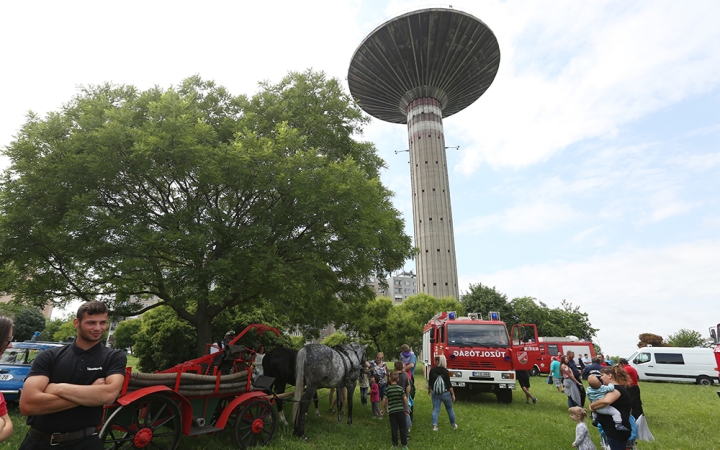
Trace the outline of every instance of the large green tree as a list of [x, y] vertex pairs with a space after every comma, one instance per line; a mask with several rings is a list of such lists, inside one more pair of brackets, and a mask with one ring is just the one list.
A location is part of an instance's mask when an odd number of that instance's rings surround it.
[[397, 359], [402, 344], [409, 344], [418, 355], [422, 347], [422, 336], [423, 328], [433, 316], [442, 311], [455, 311], [459, 315], [465, 314], [462, 304], [457, 300], [451, 297], [438, 298], [424, 293], [420, 293], [407, 298], [399, 305], [391, 310], [388, 326], [388, 342], [386, 351], [389, 355], [389, 359]]
[[381, 184], [378, 175], [383, 163], [370, 143], [356, 141], [367, 120], [335, 79], [328, 79], [320, 72], [289, 73], [279, 84], [264, 83], [254, 97], [234, 96], [218, 85], [192, 76], [176, 88], [140, 91], [131, 86], [104, 85], [85, 88], [62, 109], [43, 118], [30, 114], [18, 137], [3, 151], [11, 163], [0, 185], [0, 289], [37, 306], [51, 298], [61, 305], [73, 299], [98, 299], [111, 303], [118, 314], [136, 314], [142, 309], [130, 299], [151, 295], [194, 329], [196, 355], [218, 334], [211, 329], [214, 318], [228, 310], [265, 310], [304, 330], [316, 329], [330, 322], [343, 323], [354, 308], [372, 298], [372, 290], [363, 284], [369, 274], [383, 275], [401, 266], [413, 251], [401, 217], [392, 205], [390, 192]]
[[502, 320], [510, 316], [510, 310], [507, 295], [496, 290], [496, 287], [492, 287], [486, 286], [481, 283], [470, 284], [468, 292], [462, 292], [460, 300], [466, 312], [480, 313], [485, 319], [490, 312], [498, 312]]
[[662, 336], [651, 333], [643, 333], [638, 336], [639, 340], [638, 345], [637, 343], [638, 348], [649, 346], [659, 347], [668, 346], [664, 342], [664, 340]]
[[350, 318], [347, 324], [349, 329], [358, 335], [361, 341], [366, 341], [371, 343], [369, 352], [376, 352], [388, 345], [389, 341], [389, 322], [390, 314], [394, 307], [391, 299], [387, 297], [379, 297], [369, 302]]
[[706, 340], [700, 333], [694, 330], [684, 329], [680, 329], [679, 331], [673, 334], [669, 335], [666, 342], [669, 346], [678, 347], [696, 347], [703, 346]]
[[563, 299], [560, 307], [552, 308], [532, 297], [519, 297], [513, 299], [509, 304], [511, 314], [505, 320], [509, 328], [516, 324], [536, 324], [539, 336], [547, 336], [562, 337], [570, 335], [591, 340], [595, 337], [597, 330], [591, 326], [587, 313], [582, 312], [579, 307], [573, 305]]
[[31, 339], [36, 331], [43, 333], [46, 326], [46, 320], [39, 308], [31, 306], [24, 306], [14, 301], [13, 302], [0, 304], [0, 314], [8, 316], [13, 319], [13, 336], [15, 341], [20, 342]]
[[128, 320], [121, 321], [115, 329], [112, 336], [113, 342], [113, 347], [121, 349], [130, 348], [132, 350], [137, 340], [137, 336], [142, 327], [142, 319], [130, 319]]
[[55, 335], [60, 329], [63, 324], [68, 321], [68, 319], [62, 320], [64, 319], [57, 319], [51, 320], [46, 322], [46, 326], [44, 330], [40, 334], [39, 340], [44, 341], [52, 341], [56, 339]]

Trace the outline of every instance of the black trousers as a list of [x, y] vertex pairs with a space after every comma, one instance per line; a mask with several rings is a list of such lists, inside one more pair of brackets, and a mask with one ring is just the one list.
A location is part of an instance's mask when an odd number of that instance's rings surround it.
[[99, 450], [104, 450], [104, 445], [97, 435], [89, 436], [81, 439], [65, 442], [55, 445], [50, 445], [50, 441], [42, 441], [35, 439], [33, 439], [26, 435], [18, 450]]
[[389, 414], [389, 419], [391, 430], [392, 442], [393, 446], [398, 446], [398, 431], [400, 434], [400, 441], [403, 446], [407, 446], [407, 420], [405, 411], [397, 411]]
[[586, 397], [586, 393], [584, 385], [581, 379], [578, 379], [580, 383], [579, 387], [578, 385], [580, 391], [580, 395], [581, 405], [578, 405], [584, 408], [585, 404]]

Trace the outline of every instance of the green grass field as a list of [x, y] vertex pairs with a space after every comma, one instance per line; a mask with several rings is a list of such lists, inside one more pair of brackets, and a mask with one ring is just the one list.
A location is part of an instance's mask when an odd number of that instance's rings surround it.
[[[469, 396], [459, 394], [455, 407], [459, 427], [456, 431], [450, 428], [446, 412], [441, 408], [438, 432], [433, 432], [430, 417], [432, 408], [430, 399], [423, 387], [424, 380], [419, 378], [413, 426], [409, 448], [424, 449], [571, 449], [575, 425], [567, 413], [566, 396], [557, 392], [553, 386], [545, 384], [543, 377], [531, 378], [532, 386], [531, 391], [538, 399], [538, 405], [526, 404], [521, 391], [515, 391], [513, 403], [509, 405], [498, 404], [492, 394], [481, 394]], [[648, 423], [656, 441], [648, 443], [640, 441], [639, 448], [650, 450], [673, 449], [720, 449], [720, 428], [715, 415], [720, 409], [720, 400], [716, 393], [718, 387], [711, 388], [687, 384], [655, 383], [640, 383]], [[267, 449], [368, 449], [391, 448], [390, 431], [387, 419], [373, 420], [370, 407], [361, 405], [357, 389], [355, 395], [354, 423], [349, 427], [345, 422], [338, 424], [329, 410], [326, 390], [321, 390], [321, 419], [309, 413], [306, 433], [309, 439], [306, 443], [292, 436], [292, 430], [279, 424], [277, 431]], [[224, 431], [213, 436], [207, 435], [191, 438], [183, 436], [178, 448], [182, 450], [222, 450], [238, 448], [234, 438], [234, 430], [229, 426]], [[15, 429], [14, 437], [3, 448], [17, 449], [27, 429], [15, 405], [10, 407]], [[599, 434], [589, 425], [594, 442], [599, 442]], [[286, 415], [290, 414], [291, 407], [288, 403], [285, 407]]]

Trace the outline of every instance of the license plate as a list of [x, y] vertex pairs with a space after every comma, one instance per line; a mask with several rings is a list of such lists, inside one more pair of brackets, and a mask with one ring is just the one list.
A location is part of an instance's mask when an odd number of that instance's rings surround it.
[[8, 381], [13, 379], [13, 378], [12, 374], [7, 373], [5, 374], [0, 374], [0, 381]]
[[473, 371], [472, 376], [479, 377], [490, 377], [490, 373], [488, 372], [474, 372]]
[[465, 387], [466, 383], [464, 382], [452, 382], [452, 385], [455, 387]]

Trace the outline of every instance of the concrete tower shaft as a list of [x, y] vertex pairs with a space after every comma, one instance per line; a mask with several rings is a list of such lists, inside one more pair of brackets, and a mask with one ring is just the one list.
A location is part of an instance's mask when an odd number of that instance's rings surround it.
[[436, 297], [450, 297], [459, 298], [453, 226], [441, 106], [437, 99], [429, 98], [421, 98], [410, 103], [407, 108], [407, 119], [411, 174], [415, 245], [421, 251], [416, 264], [419, 291], [424, 292]]
[[365, 112], [383, 121], [408, 124], [415, 243], [419, 251], [416, 261], [420, 291], [437, 297], [450, 296], [459, 298], [456, 258], [443, 127], [442, 120], [468, 107], [488, 89], [497, 74], [500, 62], [500, 49], [496, 38], [490, 28], [474, 16], [451, 8], [431, 8], [406, 13], [384, 23], [371, 32], [355, 51], [348, 72], [348, 85], [352, 95]]

